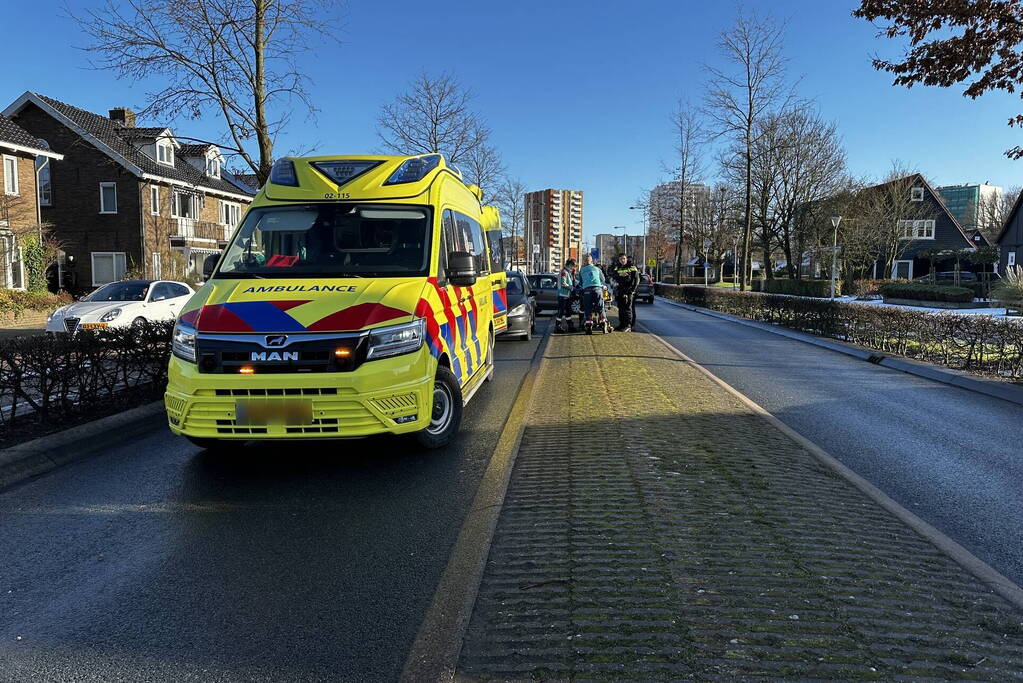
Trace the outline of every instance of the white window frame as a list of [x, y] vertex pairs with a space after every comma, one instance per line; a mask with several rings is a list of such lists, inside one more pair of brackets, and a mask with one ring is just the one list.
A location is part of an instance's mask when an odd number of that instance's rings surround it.
[[897, 228], [899, 232], [899, 240], [935, 240], [936, 222], [934, 219], [922, 219], [920, 220], [901, 220], [897, 221]]
[[1012, 266], [1016, 265], [1016, 251], [1007, 251], [1007, 266]]
[[220, 160], [215, 157], [207, 157], [207, 175], [213, 178], [220, 178]]
[[903, 263], [909, 263], [907, 279], [912, 280], [913, 278], [913, 260], [909, 259], [900, 259], [893, 261], [892, 268], [890, 275], [890, 279], [896, 279], [896, 274], [898, 270], [898, 264]]
[[922, 202], [924, 199], [924, 188], [919, 186], [911, 188], [911, 201], [916, 202]]
[[[92, 277], [92, 286], [99, 286], [117, 281], [123, 278], [126, 272], [126, 252], [90, 252], [90, 258]], [[112, 256], [114, 279], [109, 281], [99, 282], [96, 278], [96, 269], [95, 265], [97, 256]], [[117, 274], [117, 256], [121, 256], [121, 270], [120, 275]]]
[[[100, 214], [117, 214], [117, 187], [116, 182], [99, 182]], [[109, 210], [105, 205], [104, 198], [104, 194], [103, 190], [108, 187], [114, 188], [114, 205], [113, 210]]]
[[[156, 139], [156, 159], [157, 163], [168, 166], [175, 166], [173, 143], [165, 138]], [[165, 152], [165, 158], [161, 160], [161, 149]]]
[[150, 186], [150, 199], [151, 207], [150, 212], [152, 216], [160, 216], [160, 199], [159, 186]]
[[241, 207], [238, 203], [220, 200], [220, 222], [230, 230], [235, 229], [240, 221]]
[[[38, 199], [40, 206], [52, 206], [52, 178], [50, 161], [49, 157], [37, 156], [35, 166]], [[46, 184], [42, 182], [44, 172], [46, 176]], [[44, 187], [46, 191], [44, 196]]]
[[162, 279], [162, 265], [161, 254], [158, 252], [152, 252], [151, 256], [152, 258], [152, 272], [151, 274], [152, 278], [157, 280]]
[[[18, 175], [18, 157], [4, 154], [2, 157], [4, 189], [5, 194], [11, 196], [20, 196], [20, 187]], [[8, 175], [8, 161], [13, 162], [13, 175]]]

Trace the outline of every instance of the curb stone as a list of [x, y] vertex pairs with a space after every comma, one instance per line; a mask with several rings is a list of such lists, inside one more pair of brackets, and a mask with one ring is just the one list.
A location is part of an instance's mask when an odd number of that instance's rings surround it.
[[546, 332], [533, 357], [536, 361], [523, 379], [508, 417], [451, 552], [448, 563], [434, 593], [429, 609], [420, 626], [399, 680], [406, 683], [455, 680], [455, 669], [460, 656], [463, 638], [473, 611], [494, 535], [526, 424], [525, 418], [533, 404], [536, 393], [537, 380], [546, 362], [546, 355], [552, 336]]
[[151, 403], [13, 446], [0, 452], [0, 489], [57, 468], [69, 462], [97, 454], [105, 449], [129, 438], [145, 434], [165, 424], [164, 405], [162, 400]]
[[845, 343], [738, 317], [674, 301], [658, 295], [656, 299], [669, 305], [723, 320], [751, 327], [823, 348], [891, 369], [953, 386], [1010, 402], [1019, 405], [1023, 405], [1023, 388], [999, 381], [980, 378], [963, 371], [944, 368], [931, 364], [864, 348]]

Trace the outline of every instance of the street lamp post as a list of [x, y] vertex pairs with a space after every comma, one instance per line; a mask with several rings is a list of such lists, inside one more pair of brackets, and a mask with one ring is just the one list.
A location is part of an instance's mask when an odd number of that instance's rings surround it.
[[644, 273], [647, 266], [647, 260], [646, 243], [648, 231], [648, 213], [646, 210], [647, 207], [641, 206], [629, 206], [630, 210], [643, 210], [643, 224], [644, 228], [643, 239], [643, 248], [641, 270]]
[[623, 226], [613, 226], [611, 230], [623, 230], [623, 253], [628, 257], [627, 231], [627, 227]]
[[834, 229], [833, 238], [832, 254], [831, 273], [830, 298], [834, 299], [836, 295], [837, 261], [838, 252], [837, 239], [837, 233], [839, 225], [842, 219], [841, 215], [832, 215], [831, 220]]

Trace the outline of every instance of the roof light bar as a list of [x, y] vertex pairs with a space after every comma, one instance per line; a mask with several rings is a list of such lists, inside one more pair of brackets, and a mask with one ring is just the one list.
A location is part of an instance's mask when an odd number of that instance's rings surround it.
[[339, 186], [348, 183], [383, 162], [377, 161], [340, 161], [328, 161], [310, 162], [314, 168]]
[[439, 165], [442, 157], [438, 154], [427, 155], [427, 156], [411, 158], [402, 163], [387, 180], [385, 185], [401, 184], [408, 183], [417, 182], [421, 180], [431, 171]]
[[292, 160], [288, 158], [284, 158], [276, 160], [273, 165], [270, 173], [269, 182], [273, 184], [297, 187], [299, 184], [294, 164]]

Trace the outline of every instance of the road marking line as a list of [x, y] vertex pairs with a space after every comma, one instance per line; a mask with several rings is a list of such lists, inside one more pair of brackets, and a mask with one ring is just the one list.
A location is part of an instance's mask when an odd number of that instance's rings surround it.
[[473, 610], [499, 516], [502, 509], [511, 474], [525, 428], [524, 420], [535, 399], [536, 379], [546, 363], [546, 355], [551, 337], [548, 326], [533, 358], [540, 361], [530, 369], [522, 381], [516, 398], [459, 533], [448, 563], [435, 591], [432, 601], [405, 662], [400, 680], [404, 682], [423, 681], [453, 681], [461, 650], [463, 637]]
[[794, 430], [772, 414], [645, 326], [641, 325], [645, 333], [649, 334], [685, 362], [699, 371], [716, 384], [720, 386], [757, 414], [802, 446], [820, 461], [907, 525], [992, 589], [996, 593], [1019, 609], [1023, 609], [1023, 589], [945, 534], [905, 508], [874, 485], [850, 469], [815, 443]]

